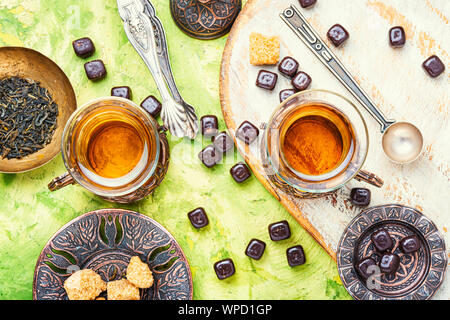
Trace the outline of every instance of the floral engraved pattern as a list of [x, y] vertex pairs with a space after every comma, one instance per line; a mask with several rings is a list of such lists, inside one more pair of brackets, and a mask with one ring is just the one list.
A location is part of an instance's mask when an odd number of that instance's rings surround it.
[[133, 37], [139, 44], [144, 50], [147, 50], [149, 46], [148, 41], [148, 36], [147, 31], [141, 17], [139, 16], [133, 16], [128, 20], [130, 31]]
[[[155, 281], [155, 285], [148, 289], [141, 290], [141, 299], [161, 299], [165, 300], [182, 299], [192, 299], [192, 279], [188, 262], [177, 242], [165, 229], [152, 219], [135, 212], [117, 209], [105, 209], [92, 212], [75, 219], [56, 233], [43, 249], [36, 265], [33, 287], [33, 298], [40, 300], [54, 300], [67, 299], [63, 284], [72, 271], [80, 269], [91, 269], [95, 271], [106, 281], [111, 281], [123, 278], [126, 274], [126, 268], [131, 257], [137, 255], [151, 267]], [[75, 266], [69, 262], [76, 262]], [[104, 241], [101, 237], [109, 239]]]
[[213, 39], [222, 36], [228, 32], [241, 9], [242, 1], [240, 0], [219, 1], [215, 0], [207, 2], [201, 2], [197, 0], [170, 0], [171, 12], [177, 25], [185, 32], [189, 35], [195, 38], [206, 39]]
[[[341, 278], [348, 292], [356, 299], [402, 299], [406, 300], [415, 299], [430, 299], [441, 285], [447, 264], [447, 260], [444, 241], [434, 223], [415, 209], [397, 205], [384, 205], [368, 209], [357, 216], [350, 223], [343, 235], [339, 244], [337, 254], [338, 270]], [[362, 258], [372, 256], [375, 252], [373, 245], [370, 238], [372, 232], [380, 228], [387, 229], [394, 243], [392, 251], [399, 255], [401, 262], [399, 270], [393, 275], [382, 274], [375, 282], [378, 286], [374, 288], [369, 288], [356, 271], [354, 265]], [[413, 254], [403, 254], [399, 248], [399, 243], [402, 238], [413, 234], [417, 235], [422, 243], [421, 249]]]

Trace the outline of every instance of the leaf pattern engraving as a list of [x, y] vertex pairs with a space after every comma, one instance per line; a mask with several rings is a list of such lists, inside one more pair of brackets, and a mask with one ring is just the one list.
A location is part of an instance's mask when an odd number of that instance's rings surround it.
[[[142, 299], [159, 299], [168, 300], [192, 298], [192, 280], [188, 263], [175, 239], [157, 223], [145, 216], [131, 211], [116, 209], [105, 209], [88, 213], [74, 220], [55, 235], [43, 249], [37, 263], [33, 288], [33, 298], [41, 300], [59, 300], [67, 298], [63, 285], [68, 276], [54, 271], [46, 264], [52, 256], [52, 261], [66, 261], [69, 254], [75, 259], [78, 267], [91, 269], [95, 271], [106, 281], [121, 279], [125, 276], [127, 266], [131, 257], [137, 255], [145, 262], [154, 251], [154, 259], [150, 264], [155, 281], [154, 286], [146, 290], [142, 290]], [[103, 242], [99, 231], [102, 219], [107, 221], [107, 233], [114, 237], [117, 233], [118, 225], [114, 223], [117, 217], [122, 229], [123, 236], [120, 242], [110, 241], [108, 245]], [[154, 262], [163, 265], [172, 259], [176, 260], [172, 263], [168, 264], [166, 269], [160, 271], [154, 270]], [[50, 250], [57, 247], [57, 251]]]

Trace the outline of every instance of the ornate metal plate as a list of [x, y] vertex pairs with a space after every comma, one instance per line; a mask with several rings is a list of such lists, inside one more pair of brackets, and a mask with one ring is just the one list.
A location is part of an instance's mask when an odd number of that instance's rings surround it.
[[170, 0], [170, 5], [172, 16], [178, 27], [184, 32], [190, 36], [199, 39], [213, 39], [218, 38], [228, 33], [240, 11], [242, 5], [241, 0]]
[[38, 259], [35, 270], [33, 288], [33, 300], [62, 300], [67, 298], [63, 284], [73, 271], [89, 268], [94, 270], [106, 281], [118, 280], [124, 277], [129, 260], [132, 256], [137, 255], [145, 262], [149, 264], [154, 276], [154, 285], [148, 289], [141, 290], [141, 300], [183, 300], [192, 299], [193, 289], [191, 272], [186, 258], [179, 245], [170, 233], [155, 221], [141, 214], [132, 211], [117, 209], [104, 209], [88, 213], [73, 220], [63, 227], [51, 238], [42, 251]]
[[[433, 222], [416, 209], [393, 204], [374, 207], [364, 211], [352, 220], [341, 238], [338, 248], [337, 257], [338, 269], [341, 279], [349, 294], [358, 300], [372, 300], [376, 299], [385, 300], [389, 299], [418, 300], [430, 299], [442, 283], [447, 265], [447, 258], [444, 240]], [[371, 277], [368, 281], [364, 281], [355, 270], [355, 264], [361, 259], [375, 254], [374, 248], [370, 239], [371, 233], [380, 228], [387, 229], [395, 243], [392, 251], [399, 255], [401, 262], [400, 268], [394, 276], [382, 274], [378, 277]], [[403, 237], [416, 234], [422, 243], [422, 247], [419, 251], [412, 254], [403, 254], [399, 248], [399, 242]]]

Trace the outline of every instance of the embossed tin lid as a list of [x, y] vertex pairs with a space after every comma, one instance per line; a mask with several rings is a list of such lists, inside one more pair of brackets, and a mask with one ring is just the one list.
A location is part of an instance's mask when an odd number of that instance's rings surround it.
[[[338, 245], [337, 256], [338, 272], [346, 289], [352, 297], [358, 300], [430, 300], [443, 282], [447, 264], [447, 257], [444, 239], [433, 222], [416, 209], [396, 204], [378, 206], [367, 209], [355, 217], [344, 232]], [[371, 257], [376, 254], [371, 239], [371, 234], [378, 229], [384, 229], [388, 231], [394, 243], [391, 252], [397, 254], [400, 258], [400, 267], [394, 275], [382, 274], [376, 277], [376, 272], [365, 281], [355, 269], [355, 265], [362, 259], [366, 257]], [[403, 254], [399, 247], [400, 239], [411, 235], [416, 235], [421, 243], [421, 247], [418, 251], [411, 254]]]
[[170, 0], [170, 6], [172, 17], [179, 28], [188, 35], [197, 39], [209, 40], [218, 38], [228, 33], [240, 11], [242, 6], [241, 0]]

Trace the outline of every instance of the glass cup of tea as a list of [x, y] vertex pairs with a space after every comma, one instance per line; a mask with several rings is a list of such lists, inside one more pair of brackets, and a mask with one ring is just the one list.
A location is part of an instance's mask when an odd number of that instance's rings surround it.
[[151, 115], [128, 99], [116, 97], [97, 98], [78, 109], [72, 114], [65, 127], [62, 140], [62, 157], [68, 172], [54, 179], [48, 186], [52, 192], [71, 184], [77, 184], [108, 201], [122, 203], [134, 202], [142, 199], [153, 192], [156, 187], [161, 183], [167, 171], [169, 162], [169, 148], [166, 136], [162, 129]]
[[328, 195], [342, 187], [353, 178], [367, 182], [378, 187], [383, 186], [383, 181], [377, 176], [369, 172], [362, 170], [368, 151], [369, 143], [368, 130], [365, 122], [361, 114], [353, 103], [339, 94], [324, 90], [308, 90], [297, 93], [285, 100], [273, 113], [265, 129], [264, 137], [261, 146], [261, 155], [263, 166], [268, 177], [273, 184], [287, 193], [303, 198], [315, 198]]

